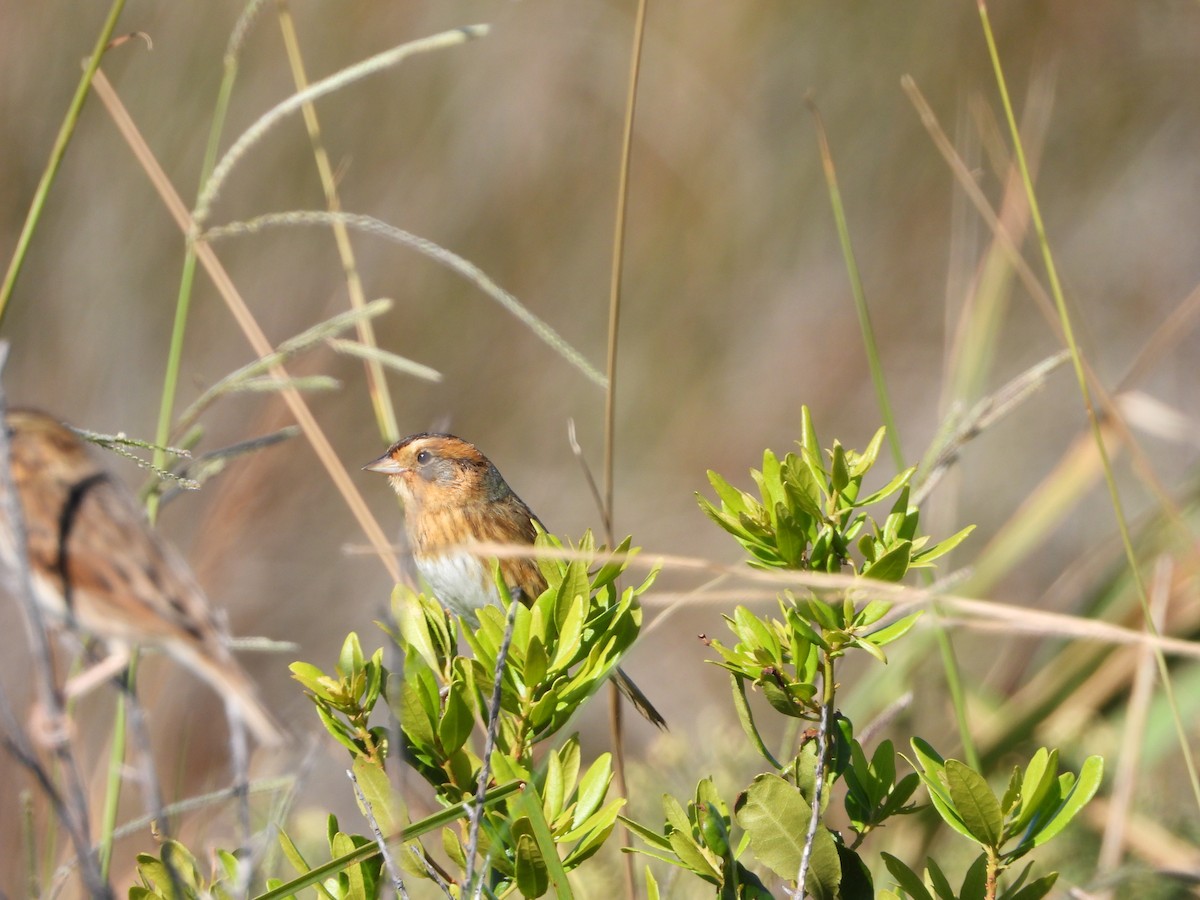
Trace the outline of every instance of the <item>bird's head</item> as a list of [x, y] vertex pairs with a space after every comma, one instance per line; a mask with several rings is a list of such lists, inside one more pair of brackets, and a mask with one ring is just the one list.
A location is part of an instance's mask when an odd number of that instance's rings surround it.
[[365, 466], [364, 470], [386, 474], [393, 488], [410, 512], [421, 509], [475, 505], [505, 499], [511, 492], [495, 467], [474, 445], [451, 434], [422, 433], [405, 438], [395, 444], [382, 456]]

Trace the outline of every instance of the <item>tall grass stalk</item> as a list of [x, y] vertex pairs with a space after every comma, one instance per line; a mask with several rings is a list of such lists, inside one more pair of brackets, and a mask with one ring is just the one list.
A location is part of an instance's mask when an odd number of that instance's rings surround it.
[[13, 291], [44, 208], [46, 199], [56, 177], [78, 121], [84, 103], [104, 53], [108, 47], [126, 0], [114, 0], [98, 35], [92, 52], [85, 63], [83, 72], [58, 133], [45, 169], [40, 179], [3, 281], [0, 285], [0, 323], [2, 323]]
[[[381, 435], [385, 443], [391, 444], [400, 437], [397, 421], [382, 363], [377, 359], [364, 359], [367, 387]], [[333, 169], [323, 142], [315, 105], [310, 101], [303, 104], [302, 113], [328, 209], [332, 213], [341, 212], [342, 206]], [[360, 310], [366, 306], [365, 293], [347, 226], [341, 220], [335, 220], [332, 226], [340, 260], [344, 270], [351, 307]], [[294, 83], [298, 92], [304, 92], [309, 86], [294, 19], [287, 0], [276, 0], [277, 15]], [[360, 319], [357, 327], [360, 342], [370, 347], [377, 347], [373, 324], [368, 318]]]
[[[858, 265], [854, 253], [827, 134], [815, 100], [809, 95], [805, 101], [814, 119], [824, 175], [857, 313], [862, 337], [881, 415], [887, 428], [887, 438], [896, 468], [901, 471], [906, 464], [881, 362]], [[961, 743], [968, 763], [976, 769], [979, 765], [978, 755], [969, 725], [960, 669], [949, 637], [941, 623], [935, 620], [933, 631], [937, 641]], [[927, 585], [931, 583], [930, 573], [926, 569], [921, 573]]]
[[[284, 383], [281, 395], [320, 461], [392, 578], [400, 581], [399, 566], [390, 544], [300, 393], [288, 383], [288, 375], [282, 366], [273, 366], [270, 373]], [[101, 70], [97, 71], [95, 83], [97, 92], [175, 221], [184, 233], [192, 233], [194, 225], [186, 208], [129, 116], [127, 111]], [[208, 244], [200, 241], [196, 246], [197, 258], [211, 278], [252, 348], [262, 357], [272, 353], [273, 349], [230, 277]]]
[[[1017, 160], [1025, 187], [1034, 226], [1062, 329], [1071, 357], [1079, 389], [1102, 466], [1122, 543], [1141, 607], [1146, 629], [1152, 634], [1157, 635], [1145, 584], [1133, 546], [1126, 517], [1105, 442], [1102, 426], [1095, 409], [1081, 352], [1076, 342], [1071, 320], [1044, 225], [1009, 95], [985, 0], [977, 0], [984, 34]], [[1165, 696], [1171, 711], [1194, 799], [1200, 809], [1200, 779], [1179, 708], [1164, 654], [1156, 649], [1156, 661]]]
[[[605, 537], [609, 546], [615, 546], [614, 513], [616, 394], [622, 280], [629, 187], [629, 173], [648, 0], [638, 0], [634, 23], [618, 180], [610, 277], [607, 364], [604, 418], [603, 500], [602, 512]], [[621, 697], [615, 685], [609, 688], [611, 726], [617, 787], [620, 796], [629, 798], [624, 748]], [[637, 886], [632, 854], [624, 854], [623, 871], [626, 896], [631, 900], [636, 896]], [[632, 843], [628, 828], [621, 831], [621, 847], [628, 848]]]

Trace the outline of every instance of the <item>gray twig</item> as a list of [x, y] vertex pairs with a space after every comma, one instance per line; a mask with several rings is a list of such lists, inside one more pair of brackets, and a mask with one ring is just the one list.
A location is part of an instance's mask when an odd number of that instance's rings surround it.
[[373, 812], [372, 807], [361, 788], [353, 771], [349, 768], [346, 773], [352, 784], [357, 798], [371, 829], [398, 896], [407, 900], [408, 896], [406, 891], [398, 868], [389, 850], [383, 834]]
[[823, 792], [829, 722], [832, 713], [831, 704], [827, 703], [822, 706], [822, 713], [818, 730], [817, 743], [818, 749], [814, 774], [814, 786], [809, 825], [801, 858], [794, 897], [799, 898], [806, 896], [805, 883], [818, 828], [820, 824], [821, 801]]
[[[470, 817], [468, 846], [466, 850], [466, 868], [463, 885], [463, 897], [470, 893], [474, 872], [474, 865], [478, 847], [479, 829], [484, 810], [484, 801], [491, 770], [490, 760], [495, 744], [499, 723], [503, 675], [508, 653], [511, 643], [519, 600], [513, 598], [507, 614], [505, 634], [498, 652], [493, 690], [488, 712], [488, 725], [481, 769], [478, 777], [475, 801], [471, 808]], [[482, 870], [474, 896], [480, 896], [483, 886], [483, 874]]]
[[911, 504], [919, 506], [956, 461], [963, 446], [1013, 410], [1043, 386], [1049, 374], [1070, 358], [1068, 351], [1061, 351], [1029, 368], [977, 403], [956, 423], [953, 414], [942, 434], [923, 463], [912, 493]]

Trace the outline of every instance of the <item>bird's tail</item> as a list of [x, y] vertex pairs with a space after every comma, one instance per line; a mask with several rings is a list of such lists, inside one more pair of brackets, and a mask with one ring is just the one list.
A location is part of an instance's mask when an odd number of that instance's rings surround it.
[[630, 702], [640, 715], [662, 730], [669, 730], [665, 720], [641, 690], [619, 666], [612, 675], [612, 680], [619, 690]]
[[225, 702], [229, 714], [235, 713], [245, 724], [260, 745], [276, 748], [284, 742], [284, 734], [274, 717], [263, 705], [251, 679], [223, 645], [217, 649], [180, 643], [174, 643], [164, 647], [210, 686]]

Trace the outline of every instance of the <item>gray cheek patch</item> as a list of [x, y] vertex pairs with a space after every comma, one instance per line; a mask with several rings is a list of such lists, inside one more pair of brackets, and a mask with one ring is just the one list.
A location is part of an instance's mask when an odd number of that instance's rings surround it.
[[420, 472], [423, 478], [430, 482], [438, 482], [444, 484], [452, 484], [456, 479], [457, 472], [453, 461], [445, 459], [438, 459], [435, 463], [421, 468]]

